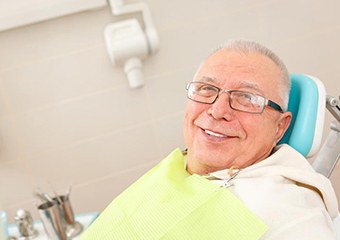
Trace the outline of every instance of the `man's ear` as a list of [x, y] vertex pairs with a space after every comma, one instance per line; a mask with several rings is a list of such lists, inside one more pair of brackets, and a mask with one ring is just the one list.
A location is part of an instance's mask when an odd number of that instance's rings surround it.
[[277, 144], [280, 141], [287, 129], [288, 129], [292, 119], [292, 113], [290, 112], [283, 112], [278, 120], [277, 127], [277, 132], [275, 137]]

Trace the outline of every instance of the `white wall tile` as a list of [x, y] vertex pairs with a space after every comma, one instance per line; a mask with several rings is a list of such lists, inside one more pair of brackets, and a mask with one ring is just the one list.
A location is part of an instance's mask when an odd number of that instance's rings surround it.
[[91, 138], [106, 132], [127, 127], [136, 124], [147, 121], [150, 115], [145, 104], [146, 100], [144, 89], [137, 91], [130, 89], [126, 86], [112, 89], [72, 101], [68, 102], [40, 111], [18, 115], [12, 120], [15, 127], [13, 134], [20, 144], [11, 151], [18, 151], [22, 156], [36, 154], [47, 150], [58, 149], [84, 139]]
[[186, 69], [158, 76], [148, 80], [148, 83], [146, 87], [148, 96], [148, 103], [153, 118], [159, 118], [159, 117], [183, 110], [187, 101], [185, 85], [192, 80], [196, 69], [192, 68], [188, 68]]
[[161, 155], [166, 156], [172, 151], [176, 148], [180, 148], [182, 150], [186, 149], [185, 148], [185, 147], [183, 136], [183, 124], [184, 116], [183, 112], [181, 112], [155, 120], [156, 135], [157, 135], [158, 142], [160, 146]]
[[121, 68], [115, 67], [110, 63], [108, 56], [103, 46], [102, 46], [75, 53], [51, 59], [41, 62], [26, 65], [18, 69], [14, 69], [9, 71], [0, 72], [2, 83], [2, 94], [6, 100], [8, 105], [7, 114], [16, 114], [31, 111], [35, 109], [44, 108], [51, 106], [70, 99], [77, 98], [110, 88], [116, 87], [120, 85], [127, 85], [126, 77]]
[[337, 10], [340, 6], [338, 1], [330, 0], [322, 1], [314, 1], [302, 0], [294, 1], [294, 4], [288, 4], [286, 0], [281, 0], [277, 1], [270, 1], [260, 9], [258, 9], [256, 18], [259, 20], [262, 27], [262, 31], [258, 33], [267, 37], [267, 39], [274, 40], [287, 39], [300, 37], [312, 33], [320, 32], [330, 28], [338, 27], [340, 23]]
[[2, 82], [1, 71], [0, 74], [0, 115], [2, 116], [6, 115], [4, 114], [9, 111], [8, 103], [7, 102], [4, 95], [5, 95], [4, 88]]
[[0, 201], [5, 208], [11, 205], [25, 200], [32, 197], [32, 188], [33, 190], [32, 180], [33, 176], [25, 170], [25, 165], [18, 163], [0, 163], [0, 189], [1, 193], [0, 197]]
[[239, 15], [235, 14], [229, 15], [227, 20], [226, 16], [212, 15], [208, 20], [204, 21], [200, 18], [198, 18], [196, 23], [185, 21], [178, 25], [170, 29], [160, 30], [161, 47], [159, 52], [145, 61], [145, 72], [147, 76], [158, 76], [156, 75], [181, 70], [190, 67], [196, 68], [203, 59], [209, 53], [229, 39], [234, 38], [239, 38], [260, 39], [258, 33], [261, 26], [258, 20], [256, 11], [250, 9], [243, 15]]
[[[191, 1], [182, 1], [178, 0], [168, 1], [146, 0], [145, 2], [150, 5], [152, 16], [154, 17], [156, 26], [161, 30], [174, 27], [179, 28], [182, 26], [187, 24], [199, 26], [198, 22], [210, 22], [213, 17], [221, 16], [225, 19], [231, 15], [238, 15], [244, 17], [244, 11], [248, 11], [250, 10], [255, 11], [262, 4], [268, 2], [268, 0], [259, 0], [255, 2], [250, 0], [232, 1], [229, 0], [225, 1], [212, 0], [212, 1], [201, 0]], [[237, 26], [237, 22], [233, 24]]]
[[[334, 29], [328, 32], [318, 34], [299, 36], [301, 37], [282, 43], [280, 48], [286, 61], [288, 62], [288, 66], [292, 72], [300, 72], [318, 76], [324, 72], [332, 72], [337, 76], [338, 59], [340, 52], [340, 48], [338, 41], [340, 34], [340, 29]], [[327, 89], [328, 83], [330, 86], [329, 90], [335, 92], [335, 89], [339, 94], [340, 85], [334, 86], [333, 82], [337, 82], [337, 80], [333, 78], [325, 78], [321, 80], [325, 83]]]
[[[333, 70], [337, 68], [335, 66], [334, 68], [318, 70], [315, 74], [325, 85], [326, 90], [327, 94], [335, 97], [339, 96], [340, 88], [339, 84], [340, 78], [340, 73], [339, 71], [335, 71]], [[337, 64], [337, 60], [330, 60], [333, 61], [332, 64]], [[334, 57], [336, 57], [335, 54]]]
[[106, 24], [112, 20], [109, 9], [105, 8], [97, 11], [89, 11], [60, 18], [7, 31], [0, 33], [0, 50], [1, 54], [0, 61], [0, 69], [5, 69], [17, 67], [32, 62], [36, 62], [48, 58], [63, 55], [96, 45], [103, 43], [103, 30]]
[[13, 162], [18, 160], [19, 156], [18, 151], [16, 151], [16, 149], [18, 145], [18, 139], [13, 135], [14, 131], [13, 118], [9, 116], [3, 116], [3, 114], [0, 118], [0, 164], [3, 163]]
[[28, 158], [29, 162], [26, 167], [27, 171], [37, 178], [36, 185], [40, 181], [43, 183], [50, 182], [58, 188], [65, 188], [71, 184], [79, 184], [109, 175], [114, 175], [126, 171], [131, 168], [151, 162], [159, 161], [159, 152], [156, 146], [156, 139], [151, 124], [141, 124], [130, 128], [112, 132], [78, 144], [74, 146], [69, 146], [62, 150], [49, 152]]

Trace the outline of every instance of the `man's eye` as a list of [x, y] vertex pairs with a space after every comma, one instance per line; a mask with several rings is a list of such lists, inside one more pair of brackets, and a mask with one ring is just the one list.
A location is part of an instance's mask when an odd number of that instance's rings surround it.
[[215, 95], [217, 91], [217, 89], [211, 86], [207, 85], [205, 85], [201, 86], [198, 90], [199, 93], [200, 95], [209, 96], [207, 97]]
[[243, 98], [250, 102], [255, 103], [257, 98], [256, 97], [256, 96], [252, 94], [244, 93], [242, 96]]
[[205, 86], [207, 85], [203, 86], [202, 86], [200, 90], [203, 91], [212, 91], [216, 92], [216, 88], [215, 88], [211, 86]]
[[257, 104], [258, 104], [258, 99], [256, 95], [249, 93], [239, 93], [234, 97], [236, 97], [238, 102], [243, 105], [254, 104], [252, 105]]

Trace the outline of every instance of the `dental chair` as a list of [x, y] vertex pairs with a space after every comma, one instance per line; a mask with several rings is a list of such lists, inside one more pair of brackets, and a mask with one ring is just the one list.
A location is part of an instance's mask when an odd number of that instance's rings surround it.
[[[288, 111], [292, 112], [293, 118], [290, 126], [280, 142], [288, 144], [294, 148], [307, 158], [315, 157], [312, 166], [318, 172], [329, 178], [333, 171], [340, 157], [340, 100], [327, 95], [323, 83], [318, 79], [311, 76], [300, 74], [291, 74], [291, 89], [288, 107]], [[324, 123], [324, 117], [326, 107], [336, 120], [331, 123], [330, 132], [321, 148], [320, 148]], [[340, 216], [334, 220], [334, 224], [337, 234], [337, 239], [340, 239]]]

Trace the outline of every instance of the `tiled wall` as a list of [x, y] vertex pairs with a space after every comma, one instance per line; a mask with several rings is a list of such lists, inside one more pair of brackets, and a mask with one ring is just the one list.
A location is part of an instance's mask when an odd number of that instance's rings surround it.
[[[111, 16], [109, 8], [81, 13], [0, 33], [0, 201], [9, 214], [10, 222], [18, 208], [26, 208], [36, 215], [32, 192], [37, 186], [47, 191], [52, 187], [62, 194], [72, 185], [71, 200], [76, 213], [102, 210], [114, 197], [177, 146], [183, 148], [182, 133], [182, 117], [186, 100], [184, 86], [186, 82], [190, 81], [199, 62], [212, 49], [229, 38], [249, 38], [261, 42], [271, 48], [281, 56], [291, 71], [312, 74], [324, 81], [329, 94], [340, 95], [339, 73], [338, 69], [340, 52], [340, 18], [338, 14], [339, 0], [260, 0], [256, 1], [250, 0], [174, 0], [168, 1], [144, 0], [149, 4], [161, 42], [160, 51], [145, 62], [146, 85], [141, 89], [131, 90], [121, 68], [115, 68], [111, 65], [104, 46], [103, 31], [106, 24], [128, 18]], [[331, 180], [340, 194], [339, 171], [338, 167]], [[326, 137], [331, 117], [327, 112], [325, 131]]]

